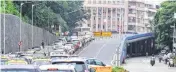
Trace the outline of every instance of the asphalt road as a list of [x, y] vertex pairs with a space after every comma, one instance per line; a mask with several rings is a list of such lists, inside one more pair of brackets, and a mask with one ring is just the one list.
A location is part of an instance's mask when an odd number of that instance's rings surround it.
[[114, 53], [115, 53], [116, 49], [119, 44], [121, 40], [119, 39], [118, 35], [113, 35], [113, 36], [112, 38], [108, 37], [110, 38], [96, 38], [95, 41], [92, 42], [86, 47], [81, 51], [80, 51], [78, 55], [84, 57], [89, 57], [98, 59], [109, 65], [111, 65], [111, 61]]
[[142, 57], [138, 57], [136, 58], [131, 58], [126, 61], [127, 63], [124, 65], [123, 66], [124, 68], [131, 72], [176, 72], [176, 67], [168, 67], [168, 65], [165, 65], [163, 61], [163, 63], [159, 63], [159, 62], [157, 59], [155, 65], [152, 67], [150, 64], [150, 58]]

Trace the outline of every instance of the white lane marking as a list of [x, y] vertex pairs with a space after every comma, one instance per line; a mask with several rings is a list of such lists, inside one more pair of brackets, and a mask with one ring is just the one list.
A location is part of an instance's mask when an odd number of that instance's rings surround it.
[[104, 44], [103, 45], [98, 52], [94, 58], [97, 58], [100, 53], [105, 46], [106, 46], [108, 42], [107, 42]]
[[[80, 56], [80, 54], [83, 54], [81, 53], [88, 49], [88, 47], [86, 47], [78, 53], [78, 56]], [[90, 43], [91, 44], [94, 42]], [[88, 46], [89, 46], [89, 45], [88, 44]]]

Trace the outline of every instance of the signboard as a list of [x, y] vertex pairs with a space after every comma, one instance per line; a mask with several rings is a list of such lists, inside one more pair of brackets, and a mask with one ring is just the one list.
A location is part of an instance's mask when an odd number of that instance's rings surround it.
[[22, 45], [22, 41], [21, 40], [18, 44], [20, 47]]
[[110, 32], [94, 32], [94, 36], [100, 36], [107, 37], [111, 37], [112, 35], [112, 33]]
[[112, 33], [110, 32], [102, 32], [102, 36], [105, 37], [111, 37], [112, 35]]
[[101, 36], [101, 32], [94, 32], [94, 36]]
[[174, 13], [174, 18], [176, 18], [176, 13]]

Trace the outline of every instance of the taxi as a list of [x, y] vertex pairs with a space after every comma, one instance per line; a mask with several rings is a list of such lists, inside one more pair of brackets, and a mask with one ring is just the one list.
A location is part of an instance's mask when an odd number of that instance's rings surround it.
[[7, 60], [7, 65], [27, 65], [29, 63], [24, 60], [9, 60], [8, 62]]
[[89, 58], [79, 57], [75, 58], [77, 57], [73, 58], [61, 59], [58, 59], [52, 60], [52, 64], [60, 64], [58, 65], [63, 64], [76, 64], [76, 70], [78, 65], [78, 68], [79, 66], [78, 71], [85, 72], [81, 70], [90, 71], [91, 69], [91, 72], [112, 72], [112, 67], [104, 64], [103, 62], [99, 60], [94, 58]]
[[41, 69], [40, 71], [39, 67], [31, 65], [2, 65], [0, 68], [1, 71], [4, 72], [41, 72]]
[[42, 65], [40, 66], [39, 67], [42, 72], [79, 72], [77, 71], [76, 70], [74, 65]]
[[44, 65], [51, 64], [50, 60], [51, 61], [52, 60], [48, 59], [42, 58], [44, 59], [40, 58], [42, 59], [34, 59], [32, 63], [32, 64], [37, 65]]
[[1, 65], [6, 65], [9, 59], [9, 57], [7, 56], [1, 56]]

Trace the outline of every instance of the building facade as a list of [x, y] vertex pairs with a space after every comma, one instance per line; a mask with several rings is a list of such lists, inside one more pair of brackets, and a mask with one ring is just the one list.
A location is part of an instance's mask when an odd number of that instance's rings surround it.
[[100, 31], [108, 31], [125, 32], [137, 32], [139, 33], [150, 32], [150, 27], [151, 27], [150, 23], [149, 23], [153, 16], [155, 15], [156, 11], [156, 5], [149, 4], [146, 2], [142, 0], [143, 1], [129, 0], [85, 0], [84, 3], [84, 8], [91, 12], [91, 19], [86, 22], [91, 28], [91, 30], [95, 32]]

